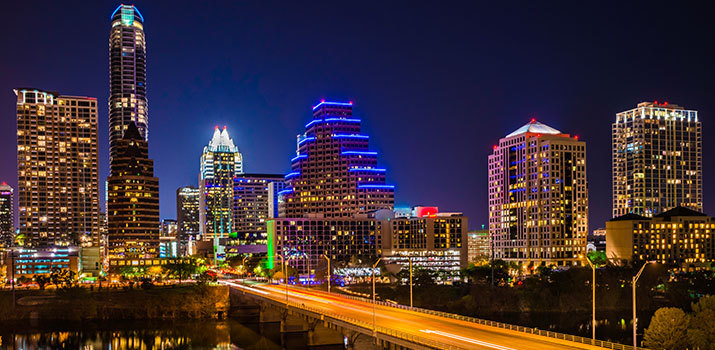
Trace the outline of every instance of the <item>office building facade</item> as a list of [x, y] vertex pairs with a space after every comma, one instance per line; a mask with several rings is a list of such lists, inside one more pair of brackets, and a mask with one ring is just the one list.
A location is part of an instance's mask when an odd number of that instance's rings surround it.
[[144, 141], [148, 141], [148, 105], [146, 93], [146, 41], [143, 27], [144, 23], [144, 18], [135, 6], [122, 4], [115, 9], [111, 16], [111, 25], [109, 41], [110, 83], [109, 112], [110, 166], [119, 152], [119, 145], [129, 125], [135, 124]]
[[176, 192], [177, 224], [177, 239], [179, 246], [179, 250], [182, 255], [187, 254], [189, 246], [189, 242], [197, 240], [200, 236], [199, 211], [200, 192], [198, 188], [193, 186], [179, 187]]
[[3, 182], [0, 186], [0, 248], [10, 248], [13, 244], [15, 232], [14, 217], [14, 191], [12, 187]]
[[203, 240], [212, 240], [224, 238], [228, 238], [233, 228], [234, 186], [234, 177], [241, 175], [243, 171], [242, 155], [230, 137], [225, 126], [222, 131], [216, 126], [212, 138], [204, 148], [201, 159], [200, 176], [200, 229]]
[[305, 127], [305, 133], [298, 137], [297, 146], [297, 154], [291, 161], [291, 172], [286, 175], [286, 189], [280, 193], [280, 217], [303, 217], [346, 218], [383, 209], [392, 209], [394, 201], [394, 186], [385, 184], [385, 169], [377, 167], [377, 152], [369, 150], [368, 144], [369, 136], [360, 133], [360, 120], [352, 116], [353, 103], [328, 102], [324, 101], [313, 107], [313, 119]]
[[289, 265], [295, 267], [300, 274], [312, 273], [317, 270], [326, 268], [326, 261], [323, 254], [336, 262], [340, 261], [347, 262], [354, 258], [366, 262], [375, 261], [381, 253], [381, 222], [377, 220], [364, 218], [337, 218], [327, 219], [305, 218], [276, 218], [267, 221], [268, 238], [267, 257], [269, 267], [280, 266], [280, 259], [275, 256], [280, 255], [287, 260]]
[[381, 230], [380, 241], [382, 245], [381, 254], [384, 258], [386, 264], [395, 264], [407, 269], [410, 260], [412, 260], [413, 266], [438, 271], [450, 272], [456, 275], [460, 269], [468, 267], [468, 249], [467, 218], [460, 213], [442, 213], [432, 212], [431, 214], [399, 218], [378, 218], [381, 222]]
[[153, 161], [148, 156], [148, 145], [144, 138], [134, 124], [130, 124], [123, 138], [117, 142], [117, 151], [107, 183], [108, 189], [107, 207], [108, 225], [108, 254], [110, 258], [152, 258], [158, 255], [160, 231], [159, 208], [159, 181], [154, 175]]
[[[71, 246], [63, 247], [41, 247], [37, 248], [19, 247], [13, 248], [13, 254], [6, 254], [4, 263], [6, 268], [6, 276], [14, 276], [16, 279], [22, 276], [32, 278], [38, 275], [42, 275], [49, 276], [53, 269], [68, 270], [78, 273], [80, 270], [80, 248]], [[13, 274], [13, 266], [15, 270]]]
[[233, 232], [235, 232], [240, 245], [267, 245], [267, 240], [266, 221], [270, 218], [275, 217], [275, 213], [270, 211], [274, 210], [277, 199], [275, 194], [283, 189], [284, 179], [284, 175], [262, 174], [242, 174], [234, 177], [233, 210]]
[[650, 217], [677, 206], [683, 206], [696, 211], [702, 211], [703, 200], [702, 185], [702, 131], [697, 111], [686, 109], [676, 105], [656, 102], [641, 102], [636, 108], [616, 114], [616, 122], [612, 124], [612, 152], [613, 216], [616, 217], [631, 213]]
[[495, 258], [531, 264], [568, 265], [578, 263], [579, 256], [586, 253], [588, 222], [588, 204], [586, 174], [586, 143], [532, 119], [532, 121], [500, 140], [489, 157], [488, 177], [489, 181], [489, 232], [493, 242]]
[[75, 245], [90, 246], [99, 244], [99, 204], [97, 122], [97, 100], [91, 97], [64, 96], [54, 92], [23, 88], [14, 90], [17, 97], [18, 202], [19, 206], [19, 233], [25, 237], [25, 246], [30, 247], [61, 246]]
[[487, 261], [491, 259], [491, 245], [489, 237], [489, 229], [483, 229], [479, 230], [471, 230], [467, 232], [468, 262], [471, 263]]
[[709, 268], [715, 260], [715, 219], [700, 212], [695, 211], [685, 207], [676, 207], [662, 213], [649, 217], [631, 213], [612, 219], [606, 223], [606, 254], [609, 259], [627, 261], [655, 261], [660, 263], [683, 268], [702, 267]]

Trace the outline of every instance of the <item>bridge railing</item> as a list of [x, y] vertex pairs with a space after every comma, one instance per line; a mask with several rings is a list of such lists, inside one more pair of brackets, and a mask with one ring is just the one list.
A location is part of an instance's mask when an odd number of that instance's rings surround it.
[[[407, 306], [392, 302], [376, 301], [377, 306], [378, 305], [396, 308], [437, 316], [494, 327], [557, 339], [598, 346], [606, 349], [627, 350], [634, 350], [634, 346], [600, 340], [595, 340], [579, 336], [562, 333], [543, 330], [536, 328], [515, 325], [488, 320], [454, 314], [439, 311]], [[373, 303], [371, 299], [345, 294], [340, 294], [341, 297], [369, 303]], [[649, 350], [639, 346], [636, 350]]]

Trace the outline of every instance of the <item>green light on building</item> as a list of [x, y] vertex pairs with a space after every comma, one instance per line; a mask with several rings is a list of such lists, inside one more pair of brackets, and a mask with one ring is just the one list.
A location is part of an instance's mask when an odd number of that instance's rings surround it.
[[275, 220], [266, 220], [267, 234], [267, 269], [274, 269], [275, 248], [276, 230], [276, 224]]

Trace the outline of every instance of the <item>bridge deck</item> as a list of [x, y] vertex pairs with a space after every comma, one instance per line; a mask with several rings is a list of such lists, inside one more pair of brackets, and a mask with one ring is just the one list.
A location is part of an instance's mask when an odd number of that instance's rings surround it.
[[[489, 326], [463, 320], [383, 305], [375, 305], [375, 327], [378, 333], [402, 339], [412, 339], [415, 343], [437, 348], [454, 349], [515, 350], [561, 349], [605, 349], [593, 345]], [[287, 303], [293, 307], [317, 314], [335, 318], [370, 330], [373, 326], [373, 304], [369, 301], [350, 298], [340, 295], [289, 286], [287, 290]], [[282, 285], [259, 284], [248, 286], [230, 282], [224, 282], [247, 293], [277, 302], [286, 303], [286, 286]], [[631, 347], [611, 343], [607, 348], [631, 349]]]

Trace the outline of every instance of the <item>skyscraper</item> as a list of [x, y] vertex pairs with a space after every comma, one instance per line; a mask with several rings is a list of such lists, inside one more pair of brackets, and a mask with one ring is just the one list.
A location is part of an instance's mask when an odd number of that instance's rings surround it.
[[703, 212], [702, 173], [702, 143], [701, 124], [695, 111], [665, 102], [661, 104], [657, 102], [641, 102], [636, 108], [616, 114], [616, 122], [612, 124], [613, 217], [617, 217], [630, 213], [651, 217], [677, 206], [683, 206], [699, 212]]
[[63, 96], [55, 92], [21, 88], [13, 90], [17, 97], [17, 128], [19, 221], [20, 233], [29, 247], [79, 245], [90, 246], [99, 244], [99, 200], [97, 126], [97, 100], [91, 97]]
[[561, 265], [573, 265], [586, 252], [588, 221], [588, 204], [586, 174], [586, 143], [532, 119], [529, 123], [501, 139], [489, 157], [488, 177], [489, 181], [489, 231], [493, 242], [495, 258], [526, 263], [541, 263]]
[[15, 232], [13, 210], [13, 188], [4, 182], [0, 186], [0, 248], [7, 248], [12, 246]]
[[108, 219], [108, 253], [110, 258], [152, 258], [158, 256], [160, 222], [159, 217], [159, 182], [153, 173], [153, 161], [148, 158], [148, 144], [140, 134], [138, 128], [131, 122], [123, 138], [118, 141], [116, 147], [117, 153], [113, 160], [113, 165], [107, 181], [108, 185], [107, 211]]
[[201, 159], [200, 184], [200, 230], [204, 240], [210, 240], [216, 238], [227, 238], [232, 231], [233, 211], [234, 177], [243, 173], [242, 155], [229, 136], [225, 126], [221, 132], [217, 126], [212, 138], [204, 149]]
[[115, 9], [111, 16], [111, 28], [109, 42], [110, 80], [109, 114], [110, 138], [110, 163], [113, 167], [113, 160], [118, 154], [118, 145], [129, 125], [133, 123], [137, 126], [139, 133], [145, 141], [148, 141], [148, 109], [146, 93], [146, 45], [143, 27], [144, 19], [138, 9], [133, 5], [125, 5], [121, 4]]
[[200, 193], [199, 189], [193, 186], [179, 187], [176, 192], [177, 224], [178, 228], [177, 237], [180, 253], [185, 254], [190, 240], [195, 241], [198, 237], [200, 233], [199, 216], [199, 203]]
[[368, 145], [369, 136], [360, 133], [360, 120], [352, 116], [353, 102], [345, 103], [323, 101], [313, 107], [313, 120], [306, 124], [305, 134], [299, 135], [297, 145], [297, 154], [291, 161], [292, 171], [286, 175], [286, 188], [282, 193], [280, 216], [293, 218], [310, 216], [317, 217], [351, 217], [357, 214], [363, 214], [382, 209], [392, 209], [394, 201], [394, 186], [385, 184], [386, 169], [377, 167], [377, 152], [369, 150]]
[[[274, 216], [271, 212], [272, 205], [276, 193], [275, 189], [282, 190], [284, 177], [283, 175], [261, 174], [242, 174], [234, 178], [234, 191], [233, 230], [237, 235], [240, 245], [267, 245], [266, 220]], [[275, 188], [271, 192], [271, 187]]]

